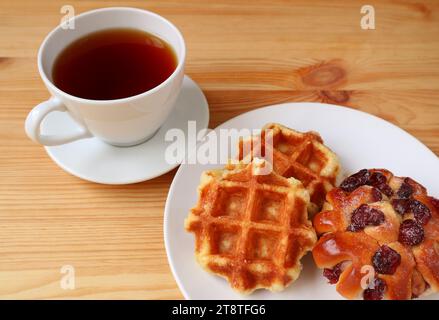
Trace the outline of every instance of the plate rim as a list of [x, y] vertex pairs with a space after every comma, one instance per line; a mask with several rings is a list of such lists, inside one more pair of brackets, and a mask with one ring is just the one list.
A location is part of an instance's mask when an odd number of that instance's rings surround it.
[[[282, 107], [288, 105], [296, 106], [298, 105], [314, 107], [327, 107], [335, 109], [341, 109], [347, 112], [355, 113], [359, 113], [365, 116], [370, 117], [397, 129], [400, 133], [413, 140], [418, 144], [420, 144], [427, 152], [436, 157], [439, 162], [439, 157], [429, 148], [417, 138], [397, 125], [390, 122], [373, 114], [360, 110], [349, 107], [319, 102], [285, 102], [283, 103], [263, 106], [247, 111], [229, 119], [215, 127], [212, 131], [216, 131], [229, 123], [254, 112], [262, 112], [267, 109]], [[169, 252], [169, 246], [170, 246], [168, 238], [168, 226], [167, 226], [170, 214], [170, 198], [174, 191], [176, 181], [181, 174], [183, 169], [187, 164], [183, 163], [180, 166], [174, 176], [169, 189], [166, 199], [164, 210], [163, 229], [163, 233], [165, 248], [168, 264], [179, 289], [187, 301], [191, 299], [189, 294], [186, 290], [177, 274], [174, 261]]]

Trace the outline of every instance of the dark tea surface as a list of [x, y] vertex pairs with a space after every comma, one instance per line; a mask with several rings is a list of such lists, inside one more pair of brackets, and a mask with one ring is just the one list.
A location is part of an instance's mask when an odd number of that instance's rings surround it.
[[52, 74], [54, 84], [63, 91], [81, 98], [97, 100], [107, 100], [124, 98], [142, 93], [155, 87], [166, 80], [173, 72], [177, 65], [177, 59], [171, 46], [163, 40], [151, 34], [136, 29], [109, 29], [89, 34], [77, 40], [64, 49], [59, 55], [55, 61]]

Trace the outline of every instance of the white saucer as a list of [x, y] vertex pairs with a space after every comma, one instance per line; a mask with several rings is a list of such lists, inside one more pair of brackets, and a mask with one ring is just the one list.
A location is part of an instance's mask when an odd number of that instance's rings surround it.
[[[372, 115], [349, 108], [319, 103], [286, 103], [258, 109], [242, 114], [222, 124], [214, 130], [217, 134], [221, 129], [257, 129], [269, 122], [277, 122], [300, 131], [313, 130], [319, 132], [327, 145], [338, 155], [345, 173], [353, 173], [364, 168], [386, 168], [392, 171], [395, 175], [411, 177], [424, 185], [432, 196], [439, 197], [439, 185], [437, 179], [439, 175], [439, 158], [418, 140], [406, 132], [392, 124]], [[190, 299], [282, 299], [292, 300], [303, 299], [342, 299], [333, 286], [328, 284], [321, 271], [316, 267], [310, 254], [303, 259], [303, 270], [298, 280], [281, 292], [273, 293], [266, 290], [259, 290], [249, 296], [242, 296], [232, 290], [224, 279], [206, 272], [198, 265], [194, 257], [194, 236], [184, 231], [184, 220], [188, 214], [190, 208], [194, 206], [197, 200], [197, 189], [201, 173], [205, 170], [223, 167], [220, 165], [199, 163], [194, 165], [182, 164], [176, 174], [170, 188], [165, 207], [164, 224], [164, 239], [169, 262], [176, 281], [185, 298]], [[425, 298], [430, 299], [439, 299], [439, 293]], [[230, 145], [236, 145], [238, 136], [236, 136]]]
[[[173, 128], [178, 128], [184, 131], [187, 136], [188, 121], [196, 121], [196, 130], [207, 129], [209, 118], [208, 103], [202, 91], [194, 81], [185, 75], [181, 92], [176, 102], [175, 109], [154, 137], [140, 145], [129, 147], [117, 147], [107, 144], [96, 138], [85, 139], [59, 146], [51, 147], [46, 147], [47, 153], [62, 169], [80, 178], [97, 183], [110, 184], [126, 184], [144, 181], [161, 175], [175, 168], [179, 164], [170, 164], [165, 161], [165, 149], [173, 142], [166, 142], [164, 138], [167, 131]], [[62, 131], [74, 130], [75, 126], [73, 122], [66, 113], [53, 112], [43, 121], [41, 128], [43, 135]]]

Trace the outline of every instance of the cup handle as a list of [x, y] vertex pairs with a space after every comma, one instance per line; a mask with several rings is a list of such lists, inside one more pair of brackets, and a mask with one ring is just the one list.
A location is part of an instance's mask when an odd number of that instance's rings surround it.
[[46, 116], [53, 111], [59, 111], [63, 112], [68, 111], [64, 104], [58, 99], [53, 97], [48, 100], [41, 103], [34, 107], [27, 117], [25, 123], [25, 130], [28, 136], [34, 141], [46, 146], [53, 146], [60, 145], [72, 142], [76, 140], [92, 137], [92, 134], [83, 126], [77, 123], [77, 128], [76, 132], [62, 136], [54, 135], [47, 135], [41, 134], [40, 129], [41, 123]]

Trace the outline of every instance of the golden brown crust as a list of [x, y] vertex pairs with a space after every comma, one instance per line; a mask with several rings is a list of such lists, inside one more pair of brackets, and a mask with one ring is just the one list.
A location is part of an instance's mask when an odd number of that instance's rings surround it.
[[[253, 157], [258, 157], [257, 151], [267, 154], [272, 151], [273, 157], [272, 161], [273, 165], [273, 170], [277, 173], [287, 178], [293, 177], [301, 181], [310, 194], [311, 203], [309, 209], [312, 214], [320, 210], [324, 201], [326, 193], [334, 187], [339, 170], [339, 162], [337, 156], [327, 147], [323, 144], [323, 140], [317, 132], [310, 132], [302, 133], [275, 123], [271, 123], [263, 127], [261, 136], [254, 136], [249, 139], [240, 141], [239, 146], [239, 154], [238, 158], [248, 163]], [[267, 133], [272, 134], [272, 144], [266, 143], [267, 139]]]
[[250, 164], [229, 165], [225, 170], [205, 171], [201, 179], [198, 203], [190, 212], [185, 222], [186, 231], [194, 233], [196, 240], [195, 254], [198, 262], [208, 271], [226, 278], [233, 289], [246, 295], [259, 288], [264, 288], [274, 291], [280, 291], [297, 278], [301, 270], [300, 260], [305, 253], [311, 250], [316, 241], [316, 236], [306, 212], [310, 197], [299, 180], [285, 178], [273, 172], [268, 175], [256, 175], [257, 169], [267, 164], [254, 159]]
[[385, 281], [387, 285], [387, 290], [386, 295], [388, 299], [393, 300], [406, 300], [412, 298], [412, 278], [415, 271], [415, 261], [411, 252], [410, 249], [398, 242], [393, 242], [388, 244], [389, 248], [390, 247], [400, 254], [401, 258], [401, 262], [396, 271], [393, 275], [387, 275], [383, 274], [378, 276]]
[[[321, 268], [333, 268], [340, 260], [339, 255], [329, 250], [323, 250], [335, 235], [340, 239], [349, 238], [356, 246], [339, 239], [337, 243], [340, 252], [349, 251], [349, 260], [360, 261], [365, 264], [373, 265], [372, 259], [378, 247], [384, 245], [388, 246], [400, 255], [401, 261], [394, 274], [378, 274], [379, 278], [385, 281], [386, 285], [385, 299], [408, 299], [424, 294], [439, 291], [439, 208], [435, 199], [427, 195], [427, 190], [417, 182], [409, 178], [395, 177], [389, 170], [379, 169], [371, 169], [370, 173], [380, 173], [386, 177], [386, 183], [391, 189], [391, 194], [377, 193], [377, 188], [367, 185], [361, 185], [352, 190], [337, 188], [332, 189], [326, 196], [325, 210], [318, 213], [313, 219], [313, 223], [318, 235], [323, 235], [314, 249], [313, 254], [317, 266]], [[406, 197], [399, 193], [404, 184], [410, 185], [411, 191], [409, 199], [418, 201], [427, 206], [431, 216], [428, 221], [422, 225], [424, 236], [422, 243], [411, 245], [401, 243], [399, 238], [400, 228], [404, 220], [415, 219], [412, 209], [403, 213], [396, 211], [392, 200]], [[350, 226], [353, 212], [363, 204], [382, 212], [384, 219], [377, 225], [367, 225], [362, 229], [351, 232]], [[359, 286], [359, 279], [351, 276], [347, 278], [343, 273], [338, 282], [337, 289], [342, 295], [348, 298], [355, 298], [362, 290]], [[351, 256], [356, 256], [356, 260]]]
[[357, 234], [350, 232], [331, 232], [321, 237], [312, 252], [315, 261], [318, 267], [323, 268], [330, 268], [342, 262], [346, 261], [350, 262], [341, 274], [337, 286], [337, 291], [344, 296], [350, 299], [355, 299], [362, 290], [361, 285], [361, 280], [364, 276], [361, 270], [364, 265], [370, 264], [373, 255], [379, 247], [376, 241], [364, 234]]

